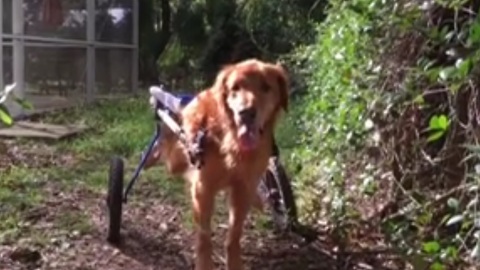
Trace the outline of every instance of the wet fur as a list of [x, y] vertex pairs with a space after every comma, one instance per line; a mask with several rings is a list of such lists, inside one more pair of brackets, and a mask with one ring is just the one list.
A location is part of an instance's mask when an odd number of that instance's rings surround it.
[[[213, 270], [210, 220], [214, 210], [214, 197], [220, 190], [227, 190], [229, 199], [229, 225], [227, 238], [225, 244], [228, 270], [243, 270], [240, 242], [244, 221], [252, 204], [258, 205], [257, 188], [260, 178], [266, 169], [271, 152], [273, 133], [278, 117], [282, 110], [286, 110], [288, 103], [288, 81], [286, 73], [280, 66], [251, 59], [232, 65], [224, 67], [218, 75], [212, 87], [199, 93], [196, 98], [183, 109], [180, 116], [181, 124], [186, 133], [188, 138], [192, 138], [202, 128], [207, 129], [207, 139], [204, 158], [204, 166], [199, 170], [195, 170], [189, 167], [186, 151], [171, 132], [164, 133], [164, 139], [161, 145], [161, 158], [170, 173], [183, 176], [189, 183], [192, 202], [194, 221], [196, 225], [195, 254], [195, 270]], [[226, 98], [230, 94], [226, 80], [232, 80], [232, 74], [244, 74], [263, 80], [271, 89], [270, 94], [261, 94], [257, 88], [252, 90], [255, 95], [265, 95], [259, 100], [258, 108], [272, 108], [263, 127], [263, 131], [256, 149], [251, 152], [245, 153], [241, 152], [237, 141], [236, 128], [226, 102]]]

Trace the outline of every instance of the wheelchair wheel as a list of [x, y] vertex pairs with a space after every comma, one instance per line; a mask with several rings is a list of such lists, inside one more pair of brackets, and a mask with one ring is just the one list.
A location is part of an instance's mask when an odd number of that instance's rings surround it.
[[124, 166], [123, 160], [119, 157], [114, 157], [110, 162], [109, 180], [108, 185], [107, 203], [109, 215], [109, 221], [107, 241], [113, 244], [118, 244], [120, 241], [120, 232], [122, 211], [123, 197]]
[[261, 192], [263, 193], [272, 215], [273, 222], [276, 228], [281, 231], [290, 231], [297, 222], [297, 209], [291, 184], [289, 179], [282, 164], [279, 162], [277, 157], [271, 157], [268, 168], [261, 182]]

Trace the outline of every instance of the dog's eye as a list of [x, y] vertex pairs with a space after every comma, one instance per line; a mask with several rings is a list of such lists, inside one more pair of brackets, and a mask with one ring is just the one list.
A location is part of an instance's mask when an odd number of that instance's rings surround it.
[[232, 86], [231, 90], [234, 91], [239, 91], [240, 89], [240, 87], [238, 83], [236, 83]]
[[270, 85], [266, 83], [263, 83], [261, 86], [262, 91], [266, 93], [266, 92], [270, 91]]

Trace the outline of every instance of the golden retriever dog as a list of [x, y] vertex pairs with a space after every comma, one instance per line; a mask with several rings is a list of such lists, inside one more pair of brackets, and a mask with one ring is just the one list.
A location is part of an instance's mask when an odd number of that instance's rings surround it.
[[244, 222], [252, 206], [261, 206], [257, 192], [257, 187], [261, 178], [267, 167], [272, 148], [274, 128], [281, 112], [286, 111], [288, 103], [288, 78], [285, 70], [279, 65], [268, 63], [254, 59], [250, 59], [226, 66], [219, 72], [212, 87], [199, 93], [191, 102], [182, 109], [178, 119], [188, 139], [193, 141], [198, 131], [202, 129], [206, 131], [203, 159], [203, 166], [198, 169], [190, 165], [186, 149], [172, 132], [164, 132], [164, 138], [160, 144], [160, 159], [170, 173], [183, 176], [188, 182], [191, 195], [195, 230], [195, 270], [210, 270], [214, 268], [212, 257], [211, 224], [216, 194], [223, 190], [227, 191], [229, 215], [228, 231], [225, 243], [227, 270], [243, 270], [240, 240], [243, 233]]

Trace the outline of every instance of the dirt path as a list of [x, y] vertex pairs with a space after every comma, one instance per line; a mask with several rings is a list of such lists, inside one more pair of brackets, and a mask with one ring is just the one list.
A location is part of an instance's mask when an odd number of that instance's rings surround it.
[[[123, 231], [124, 241], [120, 248], [111, 247], [105, 240], [107, 220], [103, 194], [91, 191], [81, 187], [65, 192], [63, 187], [52, 184], [44, 185], [42, 189], [47, 199], [40, 205], [30, 210], [25, 214], [29, 235], [13, 243], [0, 246], [0, 269], [113, 269], [163, 269], [192, 269], [192, 235], [185, 219], [190, 219], [190, 215], [183, 212], [180, 207], [160, 198], [152, 185], [139, 183], [133, 200], [125, 207]], [[299, 242], [291, 238], [279, 239], [266, 232], [261, 232], [253, 229], [251, 224], [247, 224], [247, 232], [243, 242], [245, 259], [249, 269], [277, 269], [281, 270], [294, 269], [333, 269], [331, 260], [312, 246], [299, 247]], [[215, 232], [215, 260], [220, 269], [223, 269], [223, 249], [222, 244], [226, 231], [225, 226], [217, 225]]]
[[[163, 270], [192, 269], [192, 229], [189, 225], [191, 217], [184, 200], [184, 195], [177, 187], [168, 189], [168, 180], [160, 180], [159, 175], [155, 173], [150, 177], [144, 172], [135, 187], [129, 202], [124, 208], [122, 233], [124, 241], [119, 248], [109, 245], [106, 241], [107, 212], [105, 201], [106, 169], [95, 162], [94, 168], [78, 163], [75, 157], [65, 153], [60, 153], [50, 146], [40, 144], [35, 146], [19, 144], [8, 144], [8, 154], [0, 157], [0, 172], [12, 164], [24, 169], [23, 173], [13, 175], [8, 178], [0, 177], [0, 270], [47, 269], [99, 270], [104, 269], [118, 270], [122, 269], [139, 270], [159, 269]], [[296, 270], [365, 269], [405, 269], [396, 267], [382, 268], [384, 260], [376, 254], [345, 258], [350, 264], [344, 267], [337, 268], [337, 260], [332, 259], [335, 248], [331, 235], [323, 235], [316, 242], [305, 245], [298, 237], [288, 236], [276, 236], [269, 229], [255, 227], [257, 217], [251, 217], [247, 223], [243, 242], [244, 258], [248, 269]], [[214, 259], [219, 270], [224, 268], [224, 257], [223, 242], [225, 238], [227, 216], [221, 214], [216, 216], [216, 225], [214, 229]], [[62, 174], [55, 176], [59, 167], [70, 171], [83, 166], [84, 172], [71, 171], [68, 177]], [[4, 215], [1, 210], [10, 208], [20, 216], [8, 221], [9, 214]], [[52, 168], [54, 173], [34, 173], [36, 168]], [[41, 194], [42, 199], [38, 201], [34, 200], [35, 194]], [[31, 179], [27, 179], [32, 174], [38, 174]], [[2, 216], [6, 216], [8, 220], [1, 220]], [[96, 187], [94, 177], [98, 177]], [[178, 195], [183, 197], [178, 203]], [[11, 228], [3, 232], [1, 228]], [[7, 192], [7, 196], [1, 192]]]

